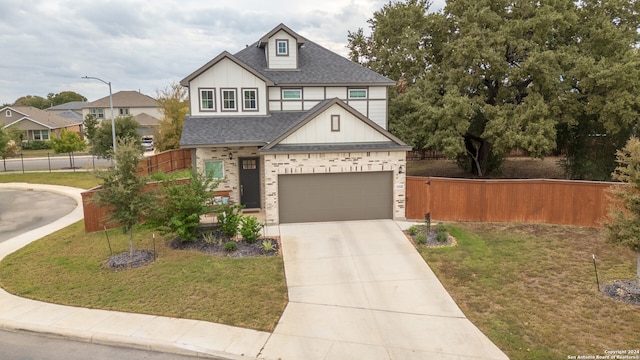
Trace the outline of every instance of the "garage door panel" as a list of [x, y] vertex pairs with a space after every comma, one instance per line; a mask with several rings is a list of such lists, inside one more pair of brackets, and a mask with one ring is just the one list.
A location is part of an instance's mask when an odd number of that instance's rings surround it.
[[392, 218], [393, 210], [392, 200], [393, 184], [392, 172], [370, 172], [366, 173], [316, 174], [279, 175], [279, 199], [280, 223], [326, 221], [355, 220]]

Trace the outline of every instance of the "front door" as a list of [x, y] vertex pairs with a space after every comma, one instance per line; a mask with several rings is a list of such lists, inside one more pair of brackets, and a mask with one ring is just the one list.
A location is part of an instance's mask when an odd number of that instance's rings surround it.
[[255, 209], [260, 208], [260, 182], [259, 159], [258, 157], [253, 158], [239, 158], [239, 165], [240, 199], [240, 203], [249, 209], [253, 208]]

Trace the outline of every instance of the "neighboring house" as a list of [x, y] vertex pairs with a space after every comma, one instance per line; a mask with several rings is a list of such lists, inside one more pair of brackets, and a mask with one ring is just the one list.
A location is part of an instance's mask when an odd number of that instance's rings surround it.
[[230, 191], [230, 202], [264, 211], [268, 224], [278, 223], [391, 218], [401, 219], [405, 217], [405, 189], [406, 151], [412, 149], [387, 131], [387, 89], [395, 82], [307, 40], [282, 23], [258, 41], [235, 54], [224, 52], [182, 80], [181, 84], [189, 89], [190, 115], [185, 119], [180, 147], [192, 149], [192, 162], [197, 170], [222, 180], [217, 189]]
[[[131, 115], [140, 125], [138, 129], [138, 133], [143, 136], [148, 135], [153, 135], [160, 123], [160, 120], [163, 116], [158, 102], [154, 99], [137, 91], [120, 91], [112, 95], [113, 101], [113, 117], [116, 118], [120, 116], [127, 116]], [[84, 118], [89, 114], [93, 115], [99, 120], [111, 120], [111, 115], [110, 98], [107, 96], [92, 102], [86, 103], [82, 108], [82, 117]]]
[[34, 107], [14, 106], [9, 106], [0, 109], [0, 127], [7, 128], [14, 126], [23, 131], [24, 131], [23, 141], [27, 141], [38, 140], [47, 141], [51, 139], [52, 134], [59, 134], [62, 129], [81, 133], [82, 127], [82, 122], [74, 118], [65, 117], [53, 112], [42, 110]]

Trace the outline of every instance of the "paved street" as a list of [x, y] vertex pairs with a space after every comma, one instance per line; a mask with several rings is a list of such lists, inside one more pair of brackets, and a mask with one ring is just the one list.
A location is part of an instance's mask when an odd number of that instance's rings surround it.
[[4, 189], [0, 189], [0, 242], [4, 241], [25, 232], [45, 225], [69, 213], [77, 206], [76, 201], [67, 196], [45, 191], [31, 191]]

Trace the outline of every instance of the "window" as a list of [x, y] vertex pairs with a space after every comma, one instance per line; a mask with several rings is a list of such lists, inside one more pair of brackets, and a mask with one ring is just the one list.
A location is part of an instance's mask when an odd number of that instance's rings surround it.
[[92, 115], [97, 119], [104, 119], [104, 109], [100, 108], [90, 108], [90, 115]]
[[222, 89], [222, 111], [235, 111], [237, 110], [236, 99], [236, 89]]
[[119, 114], [120, 116], [124, 116], [129, 115], [129, 108], [120, 108], [119, 110]]
[[242, 162], [242, 169], [245, 170], [253, 170], [257, 169], [257, 161], [254, 159], [243, 159]]
[[33, 130], [33, 140], [49, 140], [49, 131], [47, 130]]
[[242, 90], [243, 96], [243, 110], [248, 111], [256, 111], [258, 110], [257, 99], [257, 89], [244, 89]]
[[6, 110], [6, 117], [12, 117], [12, 113], [11, 110]]
[[332, 132], [336, 132], [340, 131], [340, 115], [331, 115], [331, 130]]
[[217, 160], [212, 160], [208, 161], [205, 161], [205, 173], [208, 178], [215, 179], [223, 179], [224, 177], [224, 168], [223, 161]]
[[215, 89], [200, 89], [200, 110], [205, 111], [215, 111]]
[[367, 97], [367, 89], [349, 89], [348, 98], [351, 99], [366, 99]]
[[285, 100], [298, 100], [302, 99], [302, 90], [300, 89], [283, 89], [282, 92], [282, 98]]
[[276, 40], [276, 55], [279, 56], [287, 56], [289, 55], [288, 46], [288, 40]]

